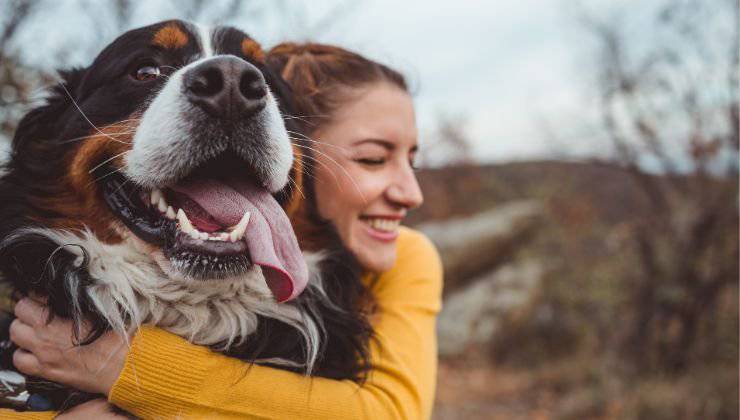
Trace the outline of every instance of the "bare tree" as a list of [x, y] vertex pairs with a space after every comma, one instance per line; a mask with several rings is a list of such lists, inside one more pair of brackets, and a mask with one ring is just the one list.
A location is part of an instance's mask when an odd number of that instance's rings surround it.
[[435, 127], [425, 137], [420, 153], [420, 163], [425, 166], [444, 166], [448, 167], [461, 166], [475, 166], [475, 159], [473, 155], [472, 141], [466, 129], [468, 125], [468, 120], [466, 116], [461, 114], [455, 115], [441, 113], [437, 116]]
[[625, 285], [629, 297], [625, 309], [627, 326], [618, 347], [637, 370], [680, 370], [687, 367], [696, 351], [701, 329], [715, 320], [718, 298], [738, 282], [738, 62], [740, 19], [740, 4], [735, 0], [668, 0], [662, 2], [646, 31], [639, 37], [628, 31], [620, 20], [588, 16], [583, 20], [596, 41], [597, 83], [603, 128], [615, 151], [614, 160], [628, 170], [642, 190], [650, 207], [649, 216], [635, 223], [631, 230], [633, 248], [638, 264], [635, 275]]
[[40, 72], [22, 63], [19, 52], [13, 45], [15, 39], [29, 18], [37, 9], [41, 1], [23, 0], [16, 0], [3, 3], [2, 8], [2, 28], [0, 32], [0, 143], [3, 138], [9, 139], [14, 130], [17, 123], [29, 103], [34, 89], [42, 83], [42, 76]]

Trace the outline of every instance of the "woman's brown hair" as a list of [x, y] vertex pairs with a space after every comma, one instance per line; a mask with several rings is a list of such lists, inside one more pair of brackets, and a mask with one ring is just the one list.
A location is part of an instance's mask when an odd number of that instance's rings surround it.
[[267, 55], [267, 65], [280, 74], [292, 89], [296, 124], [304, 134], [310, 133], [329, 120], [335, 111], [350, 98], [352, 90], [364, 87], [377, 82], [387, 82], [407, 92], [408, 86], [403, 75], [387, 66], [340, 47], [316, 43], [282, 43], [272, 48]]

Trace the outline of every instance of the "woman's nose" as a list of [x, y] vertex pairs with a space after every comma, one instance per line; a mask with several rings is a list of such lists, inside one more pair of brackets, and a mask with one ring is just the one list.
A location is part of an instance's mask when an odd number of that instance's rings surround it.
[[408, 167], [401, 170], [396, 176], [393, 182], [387, 190], [387, 195], [390, 200], [397, 204], [409, 209], [415, 208], [419, 206], [423, 203], [423, 195], [415, 175], [412, 168]]

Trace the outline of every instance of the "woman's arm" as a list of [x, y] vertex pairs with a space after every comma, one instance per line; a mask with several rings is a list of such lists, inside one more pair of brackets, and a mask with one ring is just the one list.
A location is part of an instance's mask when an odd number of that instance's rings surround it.
[[142, 328], [134, 339], [123, 370], [109, 396], [109, 401], [134, 414], [144, 418], [180, 416], [187, 418], [241, 418], [246, 417], [279, 418], [429, 418], [433, 405], [437, 362], [435, 326], [435, 317], [439, 310], [442, 282], [439, 256], [433, 246], [423, 235], [407, 229], [399, 237], [397, 264], [393, 269], [383, 274], [372, 288], [378, 307], [377, 319], [373, 321], [377, 341], [371, 345], [372, 370], [366, 382], [361, 386], [353, 382], [307, 377], [278, 369], [252, 365], [210, 351], [164, 331], [149, 327]]

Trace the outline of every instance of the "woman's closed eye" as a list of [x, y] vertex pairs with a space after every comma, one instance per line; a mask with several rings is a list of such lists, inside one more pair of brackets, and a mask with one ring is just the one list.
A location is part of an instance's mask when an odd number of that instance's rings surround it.
[[365, 158], [359, 158], [355, 159], [355, 161], [361, 164], [368, 166], [380, 166], [386, 163], [386, 158], [382, 157], [369, 157]]
[[[387, 158], [383, 157], [375, 157], [371, 158], [358, 158], [354, 159], [354, 161], [366, 166], [375, 167], [381, 166], [387, 162]], [[418, 168], [414, 158], [410, 158], [408, 162], [409, 166], [412, 170], [417, 170]]]

